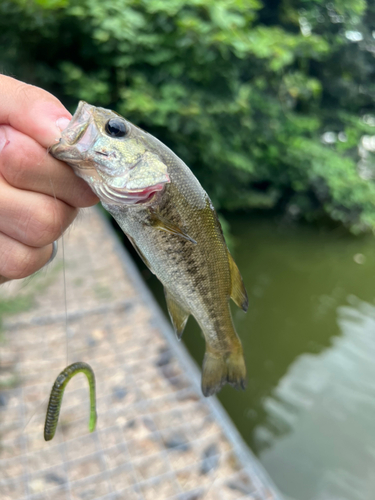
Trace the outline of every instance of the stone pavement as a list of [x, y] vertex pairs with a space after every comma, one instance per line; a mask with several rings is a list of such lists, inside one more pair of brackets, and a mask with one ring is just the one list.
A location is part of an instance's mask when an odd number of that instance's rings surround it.
[[[205, 399], [200, 392], [198, 370], [181, 344], [175, 339], [170, 327], [143, 283], [134, 265], [97, 209], [85, 210], [73, 227], [64, 237], [67, 312], [65, 317], [63, 267], [61, 241], [58, 256], [51, 265], [32, 278], [6, 284], [0, 287], [0, 443], [0, 500], [134, 500], [232, 500], [236, 499], [282, 500], [255, 458], [248, 450], [216, 399]], [[98, 423], [95, 433], [88, 432], [89, 396], [86, 378], [81, 373], [70, 381], [65, 392], [58, 428], [53, 441], [45, 442], [43, 438], [43, 424], [49, 392], [58, 373], [73, 361], [85, 361], [91, 365], [96, 375]]]

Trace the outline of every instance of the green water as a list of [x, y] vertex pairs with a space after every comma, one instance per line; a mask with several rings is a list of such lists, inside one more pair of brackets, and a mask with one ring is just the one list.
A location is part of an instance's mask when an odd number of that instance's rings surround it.
[[[282, 222], [278, 219], [236, 215], [227, 218], [237, 242], [234, 255], [249, 294], [249, 309], [246, 315], [238, 309], [233, 308], [235, 324], [244, 346], [249, 378], [248, 390], [238, 392], [228, 386], [221, 391], [219, 398], [246, 441], [259, 458], [281, 491], [290, 498], [298, 500], [372, 500], [375, 496], [375, 241], [374, 237], [356, 238], [339, 229], [321, 229]], [[193, 318], [189, 320], [183, 339], [195, 359], [201, 364], [205, 346]], [[162, 287], [144, 269], [143, 273], [165, 311]]]

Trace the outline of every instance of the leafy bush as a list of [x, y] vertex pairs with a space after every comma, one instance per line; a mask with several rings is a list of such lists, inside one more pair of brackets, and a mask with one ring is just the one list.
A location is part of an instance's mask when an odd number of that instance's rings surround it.
[[375, 7], [362, 0], [337, 0], [328, 4], [320, 0], [106, 0], [0, 0], [0, 44], [7, 49], [0, 54], [0, 70], [46, 88], [57, 95], [73, 111], [79, 99], [116, 110], [132, 121], [145, 128], [165, 142], [192, 168], [219, 208], [239, 209], [280, 207], [309, 219], [325, 214], [359, 232], [375, 227], [375, 186], [372, 180], [372, 152], [359, 148], [363, 136], [373, 134], [374, 57], [375, 41], [371, 30], [375, 20]]

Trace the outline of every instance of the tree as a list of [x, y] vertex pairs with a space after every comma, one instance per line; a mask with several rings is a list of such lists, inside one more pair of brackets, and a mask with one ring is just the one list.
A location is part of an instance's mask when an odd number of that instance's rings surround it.
[[46, 88], [59, 96], [73, 111], [78, 99], [114, 109], [155, 135], [172, 148], [194, 171], [218, 207], [228, 209], [271, 208], [277, 206], [309, 219], [326, 214], [358, 232], [375, 227], [375, 188], [373, 183], [372, 136], [375, 120], [372, 116], [375, 41], [372, 35], [375, 17], [375, 8], [362, 0], [337, 0], [328, 4], [318, 0], [189, 0], [81, 0], [41, 0], [32, 2], [4, 0], [0, 2], [0, 44], [8, 49], [0, 55], [2, 71]]

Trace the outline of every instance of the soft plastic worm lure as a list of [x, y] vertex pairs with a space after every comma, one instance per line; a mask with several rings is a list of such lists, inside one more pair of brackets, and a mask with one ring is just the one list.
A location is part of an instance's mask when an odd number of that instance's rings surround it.
[[89, 429], [91, 433], [95, 430], [97, 419], [96, 407], [95, 376], [93, 370], [87, 363], [81, 362], [76, 362], [67, 367], [58, 375], [51, 391], [45, 422], [44, 433], [44, 439], [47, 441], [51, 440], [54, 436], [56, 429], [65, 388], [70, 379], [78, 373], [84, 373], [88, 380], [90, 392], [90, 410]]

